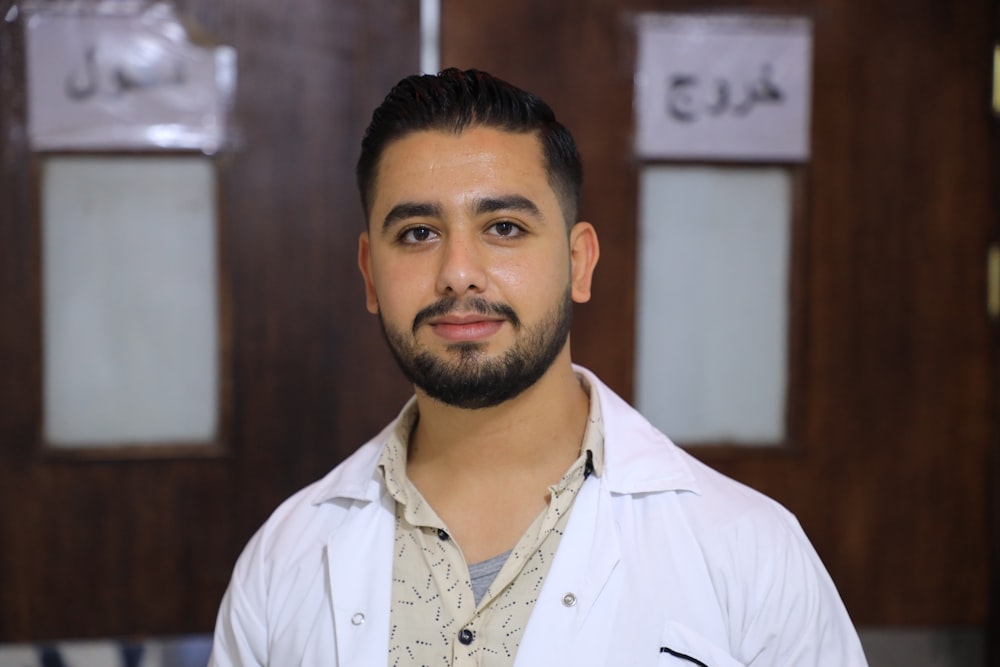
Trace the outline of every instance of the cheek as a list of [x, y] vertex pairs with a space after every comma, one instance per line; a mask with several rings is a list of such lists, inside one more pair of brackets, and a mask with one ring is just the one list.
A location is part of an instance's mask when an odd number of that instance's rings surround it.
[[393, 281], [389, 279], [377, 283], [376, 290], [378, 295], [380, 310], [384, 318], [393, 319], [406, 316], [407, 312], [412, 309], [417, 302], [417, 296], [411, 292], [411, 283], [404, 281]]
[[554, 257], [550, 254], [546, 257], [515, 260], [498, 267], [493, 273], [494, 278], [509, 299], [529, 303], [539, 301], [547, 303], [555, 296], [562, 296], [570, 283], [570, 274], [568, 258], [558, 256]]
[[373, 283], [378, 300], [379, 310], [384, 320], [398, 324], [398, 320], [407, 316], [409, 310], [415, 311], [420, 306], [414, 306], [419, 300], [419, 287], [416, 279], [412, 272], [408, 273], [399, 266], [387, 268], [380, 267]]

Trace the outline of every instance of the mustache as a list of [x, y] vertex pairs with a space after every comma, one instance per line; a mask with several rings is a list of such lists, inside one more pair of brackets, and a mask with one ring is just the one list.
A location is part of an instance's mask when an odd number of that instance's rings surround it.
[[487, 316], [501, 316], [510, 322], [514, 329], [519, 329], [521, 325], [520, 319], [512, 308], [506, 304], [490, 302], [480, 297], [471, 297], [460, 302], [458, 299], [442, 299], [420, 310], [414, 318], [412, 329], [414, 334], [419, 326], [431, 318], [443, 316], [456, 311], [471, 312]]

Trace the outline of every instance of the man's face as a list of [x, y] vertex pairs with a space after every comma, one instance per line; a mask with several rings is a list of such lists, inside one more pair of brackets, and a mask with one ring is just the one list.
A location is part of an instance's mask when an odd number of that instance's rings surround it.
[[560, 354], [567, 354], [571, 302], [589, 299], [590, 276], [597, 258], [596, 238], [590, 225], [581, 222], [569, 233], [556, 195], [549, 185], [539, 141], [535, 136], [480, 127], [454, 134], [436, 131], [418, 131], [388, 145], [379, 163], [368, 230], [359, 242], [359, 264], [365, 279], [368, 310], [379, 315], [388, 343], [405, 374], [418, 388], [437, 400], [463, 408], [490, 407], [512, 398], [536, 382]]

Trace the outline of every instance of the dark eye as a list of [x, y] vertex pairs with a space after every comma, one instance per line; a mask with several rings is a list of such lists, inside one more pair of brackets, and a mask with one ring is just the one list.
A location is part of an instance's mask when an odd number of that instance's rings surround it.
[[430, 239], [434, 233], [429, 227], [419, 226], [405, 230], [400, 238], [405, 243], [418, 243], [426, 241]]
[[493, 224], [493, 233], [498, 236], [505, 237], [515, 236], [522, 230], [518, 225], [510, 221], [500, 221]]

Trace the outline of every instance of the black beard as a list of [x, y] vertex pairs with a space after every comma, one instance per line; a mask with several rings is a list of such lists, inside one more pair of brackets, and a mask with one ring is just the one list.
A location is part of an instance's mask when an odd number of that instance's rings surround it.
[[[509, 306], [490, 303], [478, 297], [464, 301], [467, 308], [484, 315], [503, 315], [520, 336], [511, 349], [494, 359], [486, 358], [481, 343], [456, 343], [448, 346], [448, 351], [458, 353], [458, 360], [450, 361], [417, 349], [413, 338], [386, 326], [380, 314], [382, 329], [394, 358], [408, 380], [434, 399], [455, 407], [470, 409], [494, 407], [517, 396], [537, 382], [551, 366], [568, 339], [572, 317], [572, 300], [568, 289], [562, 300], [541, 323], [523, 332], [520, 320]], [[430, 317], [443, 315], [457, 308], [457, 300], [447, 298], [421, 310], [414, 319], [413, 336], [421, 322]]]

